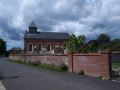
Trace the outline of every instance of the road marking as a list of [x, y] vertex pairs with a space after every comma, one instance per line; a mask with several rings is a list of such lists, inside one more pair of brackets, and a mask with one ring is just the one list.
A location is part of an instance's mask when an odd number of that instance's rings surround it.
[[6, 89], [0, 80], [0, 90], [6, 90]]

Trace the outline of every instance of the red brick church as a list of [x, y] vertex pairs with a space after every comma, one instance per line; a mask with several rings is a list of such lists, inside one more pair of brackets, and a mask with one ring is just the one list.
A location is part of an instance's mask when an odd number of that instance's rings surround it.
[[64, 51], [64, 43], [65, 41], [69, 41], [69, 34], [60, 32], [39, 32], [38, 33], [37, 28], [34, 22], [32, 20], [32, 22], [29, 27], [29, 28], [28, 32], [27, 30], [25, 31], [24, 40], [24, 52], [27, 53], [45, 53], [50, 54], [59, 53]]

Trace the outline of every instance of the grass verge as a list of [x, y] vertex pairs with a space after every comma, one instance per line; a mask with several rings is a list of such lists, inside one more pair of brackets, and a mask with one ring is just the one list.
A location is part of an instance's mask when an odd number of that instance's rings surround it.
[[115, 67], [119, 67], [120, 69], [120, 63], [112, 63], [112, 66]]
[[43, 65], [37, 64], [35, 65], [33, 64], [20, 61], [19, 61], [8, 59], [9, 62], [11, 62], [25, 65], [37, 68], [42, 69], [53, 71], [58, 72], [67, 72], [63, 70], [62, 70], [59, 68], [58, 68], [51, 66]]

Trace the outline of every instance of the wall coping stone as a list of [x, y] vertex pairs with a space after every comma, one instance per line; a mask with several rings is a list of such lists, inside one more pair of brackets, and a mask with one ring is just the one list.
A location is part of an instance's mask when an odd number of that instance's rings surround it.
[[10, 56], [68, 56], [68, 54], [10, 54]]
[[117, 53], [117, 51], [115, 52], [111, 52], [114, 54], [115, 53], [116, 54], [120, 54], [119, 50]]
[[99, 53], [104, 54], [108, 54], [112, 52], [108, 51], [102, 51]]
[[89, 53], [91, 54], [87, 53], [85, 54], [73, 54], [73, 56], [101, 56], [101, 54], [99, 53]]

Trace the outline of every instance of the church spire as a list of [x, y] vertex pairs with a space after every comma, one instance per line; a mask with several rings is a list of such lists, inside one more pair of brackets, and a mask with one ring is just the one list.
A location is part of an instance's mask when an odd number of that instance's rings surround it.
[[35, 23], [33, 22], [35, 21], [32, 21], [29, 27], [36, 27]]
[[37, 28], [34, 22], [35, 21], [32, 21], [29, 27], [29, 34], [37, 34]]

